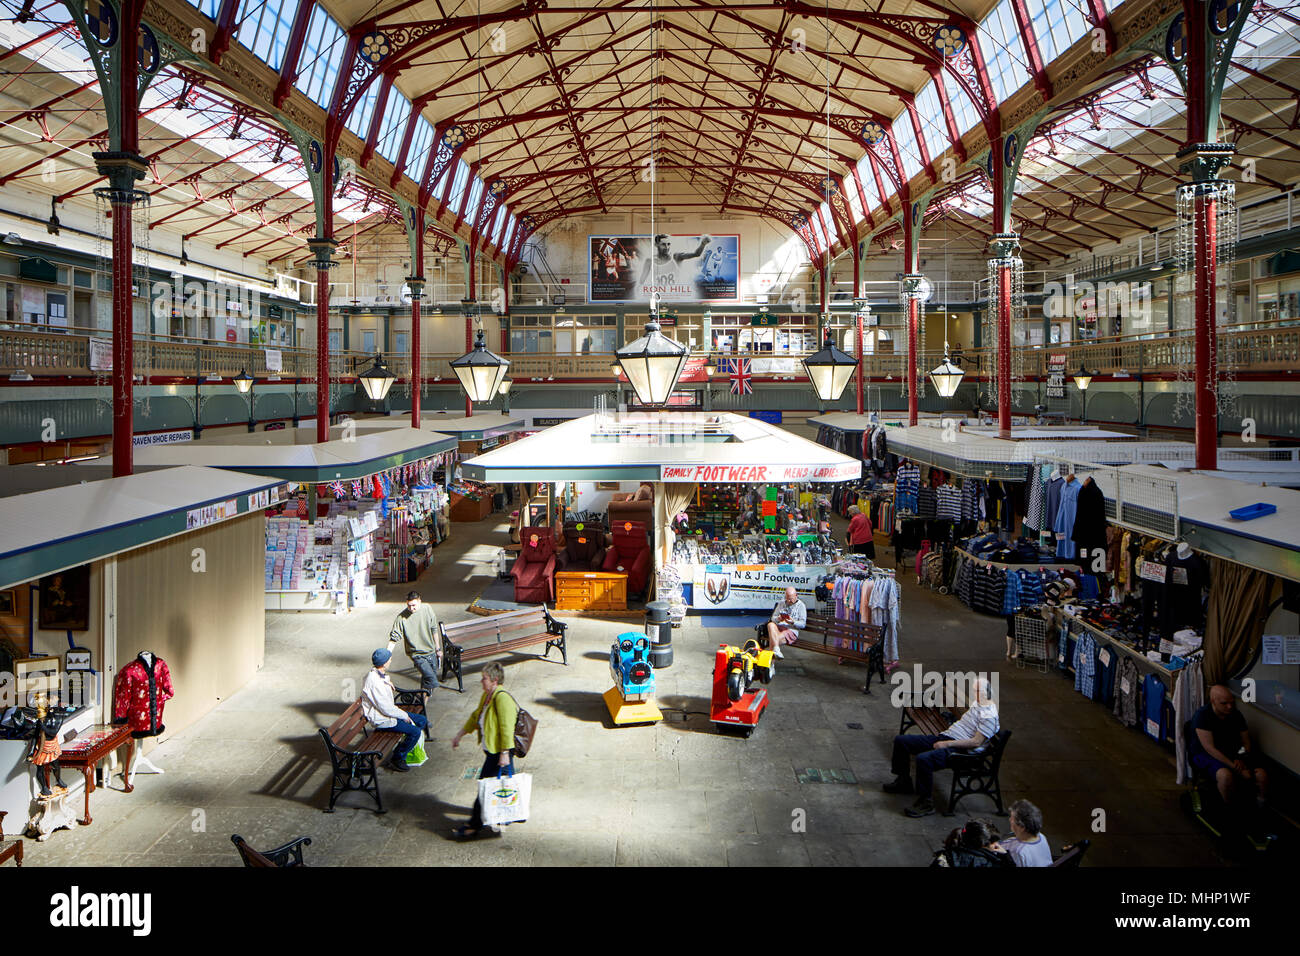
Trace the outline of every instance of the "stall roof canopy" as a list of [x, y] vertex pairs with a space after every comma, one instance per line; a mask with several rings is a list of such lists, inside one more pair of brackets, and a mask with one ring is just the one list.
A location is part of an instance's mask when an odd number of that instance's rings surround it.
[[510, 415], [486, 412], [469, 416], [451, 416], [427, 412], [422, 415], [422, 427], [455, 436], [461, 440], [478, 440], [511, 433], [525, 429], [526, 423], [523, 419]]
[[[806, 422], [812, 426], [827, 426], [847, 431], [864, 431], [878, 424], [898, 426], [903, 424], [906, 419], [905, 413], [877, 414], [874, 422], [870, 414], [860, 414], [849, 412], [831, 412], [809, 417]], [[929, 417], [930, 413], [919, 413], [921, 417]]]
[[[1175, 471], [1153, 465], [1131, 465], [1116, 470], [1127, 479], [1135, 477], [1153, 482], [1171, 482], [1176, 491], [1181, 537], [1195, 549], [1292, 580], [1300, 580], [1300, 504], [1300, 491], [1253, 485], [1232, 478]], [[1236, 520], [1228, 513], [1255, 504], [1269, 504], [1277, 508], [1275, 513], [1251, 520]]]
[[[1038, 457], [1058, 458], [1067, 461], [1118, 466], [1193, 461], [1195, 449], [1190, 442], [1145, 442], [1126, 434], [1075, 427], [1057, 428], [1037, 426], [1014, 427], [1011, 441], [987, 434], [981, 430], [933, 422], [906, 428], [891, 428], [887, 433], [887, 450], [901, 457], [967, 477], [1025, 481], [1030, 467]], [[1286, 452], [1281, 449], [1236, 447], [1219, 449], [1220, 469], [1232, 471], [1234, 464], [1270, 459]]]
[[359, 421], [357, 431], [353, 437], [342, 437], [320, 444], [213, 445], [185, 444], [155, 446], [136, 449], [135, 464], [138, 469], [189, 464], [228, 469], [302, 483], [315, 483], [364, 477], [456, 448], [458, 439], [450, 435], [405, 427], [367, 429]]
[[635, 413], [616, 415], [591, 415], [565, 422], [463, 463], [464, 476], [481, 481], [558, 481], [611, 480], [718, 482], [844, 481], [861, 477], [861, 462], [759, 420], [726, 413]]
[[[187, 465], [63, 487], [0, 499], [0, 527], [6, 529], [0, 547], [0, 588], [123, 552], [261, 508], [278, 498], [279, 481], [233, 471]], [[250, 496], [267, 491], [266, 500], [250, 501]]]

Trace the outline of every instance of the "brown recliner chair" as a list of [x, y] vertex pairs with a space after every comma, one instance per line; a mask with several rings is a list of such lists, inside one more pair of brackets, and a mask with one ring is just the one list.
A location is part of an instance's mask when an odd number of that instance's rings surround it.
[[603, 527], [586, 522], [580, 523], [584, 526], [579, 531], [578, 522], [566, 522], [563, 531], [563, 548], [557, 554], [557, 571], [600, 571], [606, 552], [606, 533]]
[[510, 571], [514, 581], [515, 601], [519, 603], [544, 603], [554, 600], [554, 576], [557, 564], [555, 542], [550, 528], [543, 526], [524, 527], [521, 532], [521, 550]]
[[654, 502], [652, 494], [648, 497], [638, 497], [650, 485], [642, 485], [637, 492], [627, 493], [616, 493], [611, 500], [607, 509], [610, 531], [621, 528], [626, 522], [640, 523], [651, 529], [654, 525]]

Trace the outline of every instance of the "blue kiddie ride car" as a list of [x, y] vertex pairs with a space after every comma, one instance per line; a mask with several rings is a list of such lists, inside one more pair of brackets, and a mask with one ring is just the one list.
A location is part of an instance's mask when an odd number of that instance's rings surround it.
[[650, 643], [645, 634], [638, 632], [628, 632], [618, 636], [612, 645], [610, 658], [611, 672], [616, 685], [625, 701], [644, 701], [654, 693], [655, 685], [654, 669], [648, 658]]

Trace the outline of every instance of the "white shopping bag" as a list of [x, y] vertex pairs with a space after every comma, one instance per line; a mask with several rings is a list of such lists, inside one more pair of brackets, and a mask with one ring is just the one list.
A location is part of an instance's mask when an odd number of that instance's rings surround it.
[[531, 790], [531, 773], [518, 773], [511, 776], [494, 777], [478, 780], [483, 825], [496, 826], [524, 822], [528, 819]]

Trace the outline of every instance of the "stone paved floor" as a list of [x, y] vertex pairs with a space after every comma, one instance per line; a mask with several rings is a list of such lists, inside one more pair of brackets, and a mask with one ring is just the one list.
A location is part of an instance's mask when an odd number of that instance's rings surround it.
[[[139, 776], [134, 794], [102, 789], [93, 796], [94, 825], [56, 833], [44, 845], [28, 841], [27, 865], [238, 866], [229, 837], [238, 832], [259, 849], [309, 834], [311, 865], [595, 864], [600, 865], [925, 865], [947, 832], [969, 816], [991, 816], [991, 801], [968, 797], [956, 818], [907, 819], [900, 814], [908, 799], [881, 793], [898, 716], [880, 684], [869, 698], [861, 694], [862, 669], [791, 649], [770, 688], [773, 703], [751, 740], [719, 735], [706, 720], [712, 655], [717, 642], [744, 640], [745, 631], [704, 628], [693, 618], [674, 635], [675, 664], [658, 674], [658, 703], [675, 718], [652, 727], [612, 728], [599, 695], [609, 686], [607, 649], [614, 634], [637, 626], [571, 619], [568, 667], [526, 656], [507, 657], [507, 687], [542, 722], [534, 753], [518, 765], [536, 776], [530, 823], [464, 845], [447, 834], [469, 811], [481, 758], [470, 737], [454, 752], [448, 741], [478, 700], [477, 666], [467, 676], [466, 693], [440, 689], [432, 700], [430, 761], [406, 776], [381, 772], [386, 815], [373, 814], [364, 795], [346, 795], [338, 812], [327, 816], [328, 768], [317, 727], [328, 725], [356, 695], [373, 648], [382, 644], [408, 585], [381, 586], [379, 606], [342, 616], [284, 613], [268, 614], [266, 666], [242, 689], [186, 731], [164, 741], [152, 756], [166, 774]], [[1100, 705], [1083, 701], [1058, 674], [1003, 667], [1003, 620], [973, 614], [952, 597], [932, 594], [904, 575], [902, 659], [940, 670], [1000, 670], [1003, 725], [1014, 730], [1001, 775], [1008, 800], [1027, 797], [1041, 806], [1053, 845], [1091, 836], [1090, 865], [1221, 865], [1209, 840], [1179, 809], [1171, 754], [1117, 723]], [[465, 619], [465, 606], [493, 580], [489, 563], [506, 527], [493, 520], [457, 526], [418, 586], [443, 619]], [[805, 767], [850, 770], [858, 784], [798, 784], [795, 771]], [[398, 651], [398, 685], [414, 687], [414, 670]], [[1090, 832], [1096, 810], [1105, 812], [1106, 832]], [[806, 832], [793, 832], [797, 810], [805, 811]]]

